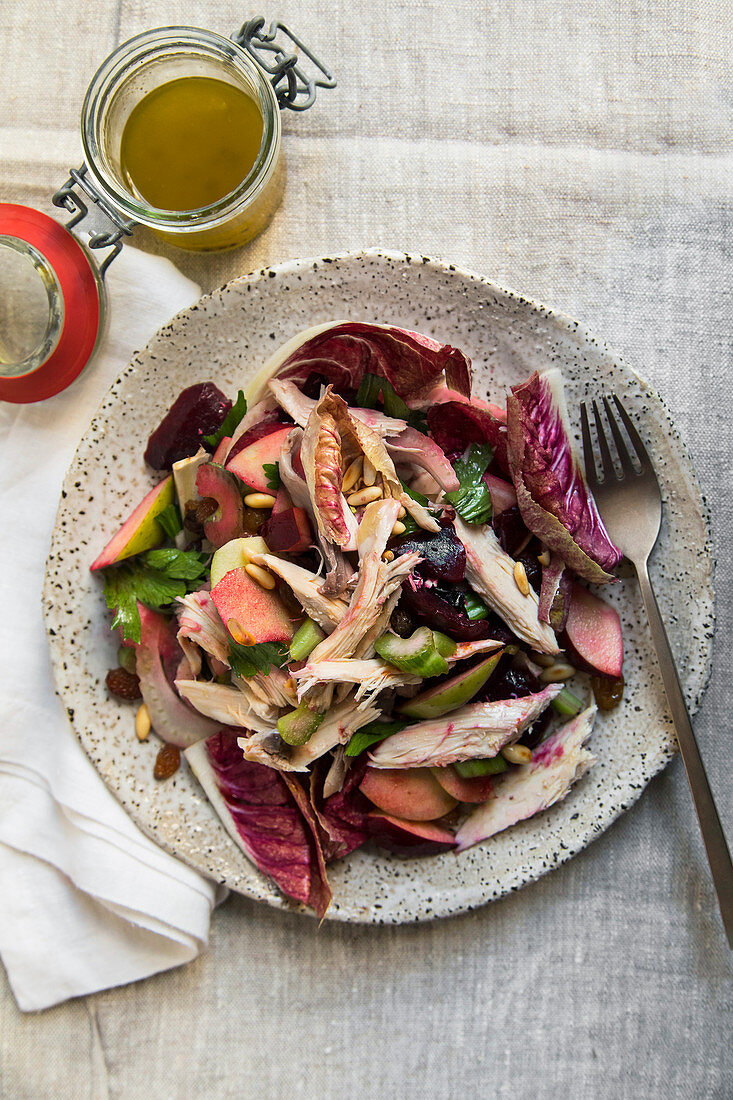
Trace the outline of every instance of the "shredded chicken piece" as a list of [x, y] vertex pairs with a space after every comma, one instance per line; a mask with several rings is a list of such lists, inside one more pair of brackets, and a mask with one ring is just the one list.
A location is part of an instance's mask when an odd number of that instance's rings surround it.
[[478, 527], [467, 525], [457, 516], [455, 522], [456, 533], [466, 549], [466, 579], [472, 588], [508, 624], [515, 634], [536, 651], [552, 655], [561, 653], [553, 630], [548, 624], [539, 622], [539, 599], [532, 588], [526, 596], [522, 594], [514, 578], [515, 561], [503, 551], [493, 530], [488, 524]]
[[534, 751], [532, 761], [496, 778], [492, 797], [473, 811], [460, 827], [456, 836], [458, 843], [457, 851], [461, 851], [555, 804], [567, 795], [573, 783], [582, 777], [595, 762], [595, 757], [582, 745], [590, 735], [597, 708], [593, 705], [555, 731]]
[[178, 614], [179, 627], [177, 637], [195, 675], [201, 672], [201, 649], [228, 667], [229, 645], [226, 631], [209, 592], [204, 589], [176, 599], [180, 607]]
[[338, 745], [348, 743], [353, 733], [363, 726], [379, 717], [380, 712], [378, 707], [358, 708], [353, 699], [347, 699], [330, 710], [317, 730], [305, 745], [292, 747], [283, 742], [276, 729], [259, 730], [249, 737], [238, 738], [238, 742], [246, 759], [258, 762], [283, 771], [307, 772], [313, 762]]
[[524, 730], [537, 718], [562, 689], [562, 684], [552, 684], [539, 693], [514, 699], [468, 704], [439, 719], [430, 719], [414, 724], [382, 741], [370, 756], [371, 766], [379, 768], [401, 768], [425, 766], [444, 766], [456, 761], [493, 757], [506, 745], [516, 741]]
[[190, 680], [175, 680], [175, 686], [180, 696], [189, 703], [201, 714], [225, 725], [235, 726], [269, 732], [278, 714], [271, 708], [267, 718], [262, 717], [253, 707], [251, 698], [237, 687], [221, 684]]
[[277, 721], [278, 711], [284, 707], [292, 707], [295, 702], [295, 693], [287, 687], [288, 677], [282, 670], [272, 666], [268, 675], [260, 672], [249, 678], [232, 676], [232, 682], [242, 693], [248, 701], [252, 711], [267, 721], [273, 722]]
[[400, 671], [379, 658], [360, 659], [327, 660], [308, 664], [292, 674], [298, 685], [298, 699], [317, 684], [331, 683], [359, 684], [354, 698], [364, 706], [370, 705], [374, 697], [384, 689], [421, 682], [421, 677]]
[[322, 594], [319, 585], [320, 577], [305, 568], [272, 554], [253, 555], [253, 562], [264, 567], [286, 582], [310, 618], [314, 620], [325, 631], [330, 633], [343, 618], [348, 607], [347, 601], [340, 597], [330, 597]]
[[[420, 560], [419, 555], [414, 553], [402, 555], [390, 562], [383, 561], [382, 557], [399, 509], [398, 500], [383, 500], [372, 502], [366, 507], [359, 529], [359, 579], [346, 612], [335, 630], [313, 650], [309, 661], [314, 664], [323, 660], [338, 660], [356, 655], [361, 657], [372, 656], [369, 652], [356, 652], [362, 642], [367, 650], [383, 626], [385, 605], [391, 596], [398, 591], [402, 580], [412, 571]], [[327, 685], [316, 685], [308, 691], [308, 703], [319, 709], [327, 709], [333, 690]]]

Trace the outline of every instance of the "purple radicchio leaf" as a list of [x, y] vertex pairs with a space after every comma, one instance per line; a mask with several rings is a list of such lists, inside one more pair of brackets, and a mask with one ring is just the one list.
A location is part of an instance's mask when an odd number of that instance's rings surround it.
[[489, 443], [494, 450], [494, 461], [505, 473], [509, 472], [506, 451], [507, 443], [505, 426], [490, 410], [467, 402], [450, 401], [429, 407], [427, 415], [429, 428], [432, 438], [447, 456], [452, 459], [463, 454], [470, 443]]
[[313, 373], [332, 383], [339, 393], [356, 391], [365, 373], [375, 374], [388, 380], [398, 394], [404, 398], [429, 387], [444, 374], [448, 386], [466, 397], [470, 396], [471, 379], [470, 362], [462, 352], [448, 345], [443, 345], [421, 334], [392, 326], [355, 322], [342, 322], [333, 325], [322, 326], [285, 346], [286, 357], [278, 363], [276, 357], [268, 366], [270, 374], [304, 384]]
[[310, 799], [321, 829], [323, 848], [327, 862], [346, 856], [368, 840], [368, 814], [369, 804], [358, 789], [366, 767], [365, 762], [352, 766], [341, 789], [324, 800], [321, 796], [326, 769], [315, 766], [311, 774]]
[[321, 870], [310, 823], [305, 820], [300, 806], [278, 770], [244, 759], [237, 742], [241, 729], [223, 728], [220, 732], [186, 752], [187, 759], [230, 835], [260, 871], [271, 877], [286, 895], [302, 903], [312, 905], [321, 917], [325, 911]]
[[611, 542], [573, 450], [565, 423], [561, 373], [554, 370], [541, 375], [535, 372], [528, 381], [513, 389], [507, 403], [508, 458], [520, 510], [526, 526], [580, 576], [591, 582], [601, 583], [613, 580], [610, 572], [621, 558], [621, 553]]

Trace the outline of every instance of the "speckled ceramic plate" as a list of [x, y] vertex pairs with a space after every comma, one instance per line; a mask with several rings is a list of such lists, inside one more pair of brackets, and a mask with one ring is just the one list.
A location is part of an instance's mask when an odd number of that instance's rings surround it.
[[[66, 479], [47, 567], [44, 603], [51, 653], [59, 690], [82, 745], [106, 783], [141, 828], [167, 850], [236, 891], [283, 908], [290, 905], [270, 882], [253, 868], [229, 838], [188, 768], [161, 785], [152, 778], [157, 739], [141, 744], [135, 739], [131, 709], [107, 697], [103, 676], [115, 662], [116, 641], [110, 631], [99, 579], [90, 575], [88, 565], [151, 484], [141, 456], [146, 439], [181, 389], [196, 381], [212, 379], [229, 394], [244, 386], [277, 346], [311, 324], [344, 318], [391, 323], [420, 331], [461, 348], [473, 359], [476, 392], [501, 402], [508, 387], [550, 364], [563, 368], [570, 411], [585, 397], [611, 388], [621, 395], [652, 449], [665, 497], [665, 522], [654, 562], [656, 586], [688, 700], [694, 709], [705, 686], [711, 659], [713, 604], [710, 549], [704, 507], [691, 462], [659, 397], [603, 344], [572, 321], [480, 277], [421, 257], [372, 250], [311, 261], [294, 261], [238, 279], [175, 317], [133, 360], [113, 386], [81, 442]], [[629, 576], [605, 593], [619, 608], [625, 637], [627, 690], [622, 707], [597, 721], [591, 743], [599, 762], [560, 805], [466, 852], [405, 861], [365, 848], [332, 866], [333, 919], [363, 922], [404, 922], [464, 912], [528, 883], [582, 849], [632, 803], [674, 752], [673, 735], [637, 587]]]

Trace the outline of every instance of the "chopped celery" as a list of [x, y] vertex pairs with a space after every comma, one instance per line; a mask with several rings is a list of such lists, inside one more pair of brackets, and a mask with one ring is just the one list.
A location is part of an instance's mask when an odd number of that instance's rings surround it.
[[440, 655], [447, 658], [452, 656], [456, 653], [457, 645], [455, 641], [443, 633], [434, 630], [433, 635], [435, 647]]
[[583, 702], [565, 686], [562, 690], [552, 702], [552, 705], [556, 712], [563, 717], [573, 718], [583, 710], [584, 706]]
[[504, 758], [500, 755], [489, 759], [477, 759], [458, 762], [453, 765], [458, 774], [463, 778], [472, 778], [478, 776], [482, 776], [501, 773], [507, 770], [509, 766]]
[[489, 611], [485, 604], [473, 592], [469, 592], [464, 595], [465, 608], [468, 618], [472, 621], [476, 621], [484, 619], [488, 617]]
[[427, 678], [444, 674], [449, 670], [448, 663], [436, 647], [434, 635], [430, 628], [424, 626], [416, 629], [409, 638], [401, 638], [392, 634], [384, 634], [374, 642], [375, 651], [385, 660], [400, 670]]
[[318, 712], [310, 709], [304, 701], [298, 708], [282, 716], [277, 723], [277, 729], [283, 741], [290, 745], [299, 746], [307, 743], [318, 728], [325, 717], [325, 712]]
[[325, 635], [321, 628], [308, 617], [297, 630], [290, 645], [290, 658], [294, 661], [306, 659], [316, 646], [324, 639]]

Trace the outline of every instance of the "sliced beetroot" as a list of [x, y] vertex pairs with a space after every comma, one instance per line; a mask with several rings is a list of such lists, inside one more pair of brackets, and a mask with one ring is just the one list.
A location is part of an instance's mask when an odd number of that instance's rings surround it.
[[440, 531], [436, 533], [422, 532], [408, 535], [390, 542], [390, 547], [396, 556], [414, 552], [419, 553], [422, 559], [416, 570], [422, 577], [428, 577], [450, 582], [462, 581], [465, 575], [466, 559], [465, 548], [457, 536], [453, 524], [441, 527]]
[[434, 822], [416, 821], [402, 819], [382, 813], [376, 812], [369, 814], [369, 826], [372, 837], [377, 844], [397, 855], [407, 858], [435, 855], [453, 848], [457, 845], [454, 835], [446, 828]]
[[239, 479], [222, 466], [211, 462], [201, 466], [198, 471], [196, 481], [197, 491], [202, 498], [212, 498], [217, 502], [218, 510], [202, 524], [204, 534], [216, 549], [244, 534], [243, 523], [244, 510]]
[[278, 513], [273, 512], [260, 529], [260, 534], [265, 540], [271, 552], [276, 553], [300, 553], [306, 551], [312, 545], [314, 540], [307, 514], [304, 509], [291, 507]]
[[502, 470], [508, 473], [508, 466], [506, 454], [506, 428], [491, 412], [468, 403], [451, 401], [431, 406], [427, 413], [429, 429], [433, 439], [450, 459], [462, 455], [470, 443], [489, 443], [494, 449], [494, 460]]
[[243, 433], [236, 441], [227, 457], [227, 461], [231, 460], [245, 448], [284, 426], [284, 422], [290, 423], [289, 419], [282, 409], [278, 408], [264, 415], [263, 419]]
[[456, 801], [436, 779], [428, 768], [379, 769], [367, 767], [360, 785], [361, 792], [377, 807], [392, 816], [408, 818], [414, 821], [430, 821], [443, 816], [455, 807]]
[[587, 666], [607, 676], [617, 678], [622, 675], [623, 659], [623, 643], [620, 619], [615, 609], [578, 583], [573, 583], [569, 610], [565, 628], [565, 634], [573, 649]]
[[503, 550], [514, 557], [530, 535], [525, 525], [518, 507], [515, 503], [498, 514], [494, 514], [492, 520], [492, 526]]
[[159, 425], [150, 436], [144, 456], [146, 463], [156, 470], [170, 469], [175, 462], [195, 454], [204, 443], [204, 437], [214, 434], [220, 427], [233, 404], [211, 381], [195, 384], [183, 390]]
[[403, 585], [400, 606], [416, 620], [441, 631], [458, 641], [473, 641], [491, 637], [507, 643], [516, 640], [513, 634], [497, 616], [492, 613], [485, 619], [470, 621], [465, 608], [464, 593], [458, 587], [436, 584], [431, 587], [424, 585], [416, 589], [412, 588], [408, 579]]

